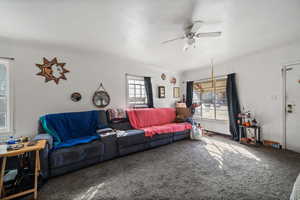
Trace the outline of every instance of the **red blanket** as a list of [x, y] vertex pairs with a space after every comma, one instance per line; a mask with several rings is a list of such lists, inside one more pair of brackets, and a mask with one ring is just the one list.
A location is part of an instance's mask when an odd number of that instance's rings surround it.
[[176, 110], [173, 108], [149, 108], [145, 109], [139, 109], [127, 110], [127, 114], [130, 122], [133, 128], [137, 129], [141, 129], [145, 131], [145, 136], [152, 136], [156, 134], [170, 133], [175, 132], [183, 131], [192, 128], [191, 124], [187, 123], [174, 123], [176, 116]]

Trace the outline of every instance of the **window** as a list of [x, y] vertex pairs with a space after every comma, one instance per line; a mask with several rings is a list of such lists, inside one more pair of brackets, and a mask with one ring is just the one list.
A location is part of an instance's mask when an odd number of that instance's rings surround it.
[[129, 107], [148, 107], [147, 102], [147, 97], [145, 89], [145, 86], [144, 77], [134, 76], [128, 75], [126, 76], [127, 82], [127, 103]]
[[11, 116], [12, 111], [10, 103], [10, 93], [11, 95], [10, 86], [9, 67], [9, 63], [4, 61], [1, 61], [0, 59], [0, 132], [10, 132], [12, 128], [12, 114]]
[[215, 88], [213, 85], [211, 80], [209, 79], [203, 81], [195, 82], [194, 81], [193, 90], [193, 103], [196, 103], [200, 106], [196, 108], [195, 113], [195, 117], [198, 118], [202, 119], [223, 120], [228, 120], [228, 113], [226, 93], [226, 78], [221, 78], [216, 80], [215, 81]]

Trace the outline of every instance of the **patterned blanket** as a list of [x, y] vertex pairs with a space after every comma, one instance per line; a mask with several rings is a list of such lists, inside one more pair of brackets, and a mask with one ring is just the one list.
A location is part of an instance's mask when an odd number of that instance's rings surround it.
[[109, 121], [112, 122], [116, 123], [117, 122], [123, 121], [127, 119], [126, 111], [123, 109], [117, 108], [119, 109], [109, 109], [107, 110], [108, 116]]

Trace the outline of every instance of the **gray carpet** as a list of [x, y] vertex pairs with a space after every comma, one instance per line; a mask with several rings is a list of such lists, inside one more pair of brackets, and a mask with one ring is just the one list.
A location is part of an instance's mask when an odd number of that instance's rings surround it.
[[178, 142], [168, 145], [98, 164], [66, 175], [51, 179], [43, 186], [39, 192], [39, 199], [46, 200], [67, 200], [72, 199], [76, 200], [113, 199], [129, 200], [138, 199], [206, 199], [204, 200], [217, 199], [231, 200], [240, 199], [273, 199], [283, 200], [288, 199], [292, 189], [293, 183], [300, 170], [300, 154], [291, 152], [260, 147], [259, 148], [242, 145], [219, 136], [206, 137], [201, 141], [193, 141], [187, 140]]

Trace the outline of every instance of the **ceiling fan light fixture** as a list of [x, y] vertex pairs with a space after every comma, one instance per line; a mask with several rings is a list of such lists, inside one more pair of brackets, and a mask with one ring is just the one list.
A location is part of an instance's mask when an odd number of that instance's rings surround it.
[[198, 40], [200, 38], [214, 37], [218, 37], [222, 35], [222, 32], [220, 31], [206, 32], [200, 32], [201, 25], [206, 22], [204, 22], [200, 20], [197, 20], [195, 21], [184, 29], [184, 35], [179, 37], [164, 41], [161, 43], [163, 44], [183, 39], [185, 44], [184, 43], [183, 51], [186, 51], [191, 48], [196, 48], [196, 40]]
[[188, 50], [190, 45], [186, 44], [185, 44], [183, 48], [183, 51], [187, 51]]

